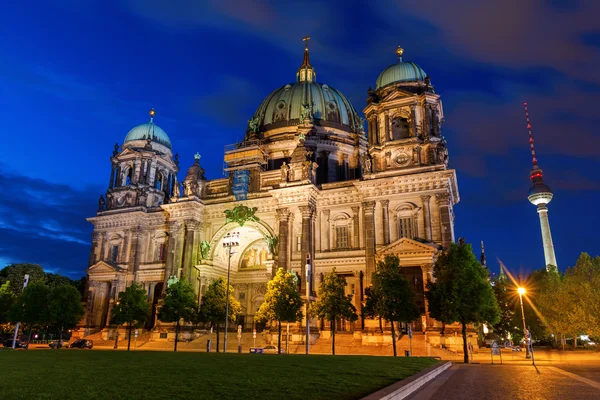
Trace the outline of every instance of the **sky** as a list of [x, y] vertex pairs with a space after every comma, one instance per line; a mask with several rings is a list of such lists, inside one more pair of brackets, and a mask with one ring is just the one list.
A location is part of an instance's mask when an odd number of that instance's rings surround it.
[[538, 159], [555, 196], [548, 209], [559, 269], [574, 264], [581, 251], [599, 255], [600, 155], [600, 71], [600, 2], [593, 0], [519, 0], [489, 1], [465, 0], [294, 1], [192, 0], [59, 0], [3, 3], [0, 19], [0, 119], [2, 123], [0, 154], [0, 267], [13, 262], [39, 262], [45, 269], [78, 278], [86, 272], [93, 226], [85, 220], [96, 213], [98, 197], [107, 190], [113, 145], [122, 142], [129, 129], [147, 121], [150, 107], [157, 109], [156, 123], [168, 133], [184, 173], [198, 150], [209, 179], [222, 177], [223, 146], [242, 140], [248, 121], [268, 93], [295, 80], [295, 73], [303, 58], [303, 36], [310, 35], [311, 62], [319, 80], [345, 93], [358, 111], [364, 109], [367, 89], [374, 86], [379, 73], [397, 60], [394, 52], [399, 43], [405, 49], [404, 60], [416, 62], [427, 72], [443, 102], [445, 117], [443, 133], [448, 142], [450, 166], [457, 170], [460, 200], [456, 207], [455, 234], [472, 243], [478, 256], [480, 240], [485, 242], [489, 268], [498, 271], [497, 257], [514, 273], [524, 273], [544, 266], [539, 220], [534, 206], [527, 201], [531, 163], [523, 106], [528, 101]]

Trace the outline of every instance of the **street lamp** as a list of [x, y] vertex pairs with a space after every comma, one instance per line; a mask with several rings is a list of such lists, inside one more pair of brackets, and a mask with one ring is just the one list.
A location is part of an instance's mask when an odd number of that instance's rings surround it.
[[[526, 293], [526, 289], [522, 287], [518, 287], [517, 290], [518, 294], [519, 294], [521, 310], [522, 312], [523, 330], [526, 341], [526, 358], [528, 359], [533, 357], [530, 353], [531, 337], [526, 327], [525, 317], [524, 312], [523, 301], [522, 296]], [[534, 366], [536, 362], [532, 359], [533, 363]]]
[[231, 257], [234, 253], [232, 252], [232, 248], [239, 246], [239, 232], [229, 232], [223, 239], [223, 247], [227, 249], [228, 257], [227, 287], [226, 292], [226, 313], [224, 341], [224, 347], [223, 352], [226, 353], [227, 343], [228, 324], [229, 310], [229, 299], [230, 277], [230, 271]]

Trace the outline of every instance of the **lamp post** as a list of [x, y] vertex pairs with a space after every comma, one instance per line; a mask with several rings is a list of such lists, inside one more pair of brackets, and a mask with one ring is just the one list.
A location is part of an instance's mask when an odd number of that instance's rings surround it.
[[311, 271], [310, 256], [311, 255], [307, 254], [306, 259], [306, 283], [305, 281], [306, 291], [306, 337], [305, 342], [306, 352], [307, 356], [309, 353], [309, 343], [310, 327], [309, 312], [310, 290], [310, 283]]
[[227, 281], [226, 296], [226, 307], [225, 324], [224, 343], [223, 352], [226, 353], [227, 343], [229, 308], [229, 299], [230, 277], [230, 268], [232, 252], [232, 248], [239, 245], [239, 232], [230, 232], [224, 237], [223, 242], [223, 247], [227, 249], [228, 259]]
[[[522, 287], [518, 287], [517, 290], [518, 294], [519, 294], [521, 310], [522, 312], [523, 330], [526, 341], [526, 357], [527, 359], [532, 358], [531, 354], [530, 353], [530, 349], [531, 341], [530, 334], [527, 329], [526, 326], [524, 311], [522, 295], [526, 293], [526, 289]], [[533, 365], [535, 365], [535, 361], [533, 359]]]

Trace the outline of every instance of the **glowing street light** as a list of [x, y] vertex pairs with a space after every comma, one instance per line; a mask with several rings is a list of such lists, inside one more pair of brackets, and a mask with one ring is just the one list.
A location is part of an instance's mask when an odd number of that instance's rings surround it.
[[526, 289], [523, 287], [519, 287], [518, 286], [517, 291], [519, 294], [521, 310], [522, 312], [523, 330], [526, 341], [526, 357], [527, 359], [532, 358], [532, 362], [534, 366], [535, 365], [535, 361], [531, 354], [530, 353], [531, 339], [531, 335], [528, 331], [526, 327], [525, 317], [524, 312], [523, 301], [522, 296], [526, 293]]
[[235, 253], [232, 252], [232, 247], [236, 247], [239, 246], [239, 232], [229, 232], [223, 239], [223, 247], [227, 249], [228, 255], [228, 269], [227, 278], [226, 301], [226, 317], [225, 324], [224, 345], [223, 352], [226, 353], [227, 345], [227, 340], [229, 309], [230, 271], [231, 256]]

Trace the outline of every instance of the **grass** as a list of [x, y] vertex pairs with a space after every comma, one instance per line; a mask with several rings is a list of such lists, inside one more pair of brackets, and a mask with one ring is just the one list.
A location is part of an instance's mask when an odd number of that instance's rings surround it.
[[301, 355], [266, 355], [136, 351], [58, 350], [0, 351], [0, 363], [3, 367], [0, 376], [0, 398], [12, 399], [173, 399], [184, 398], [207, 399], [289, 399], [357, 399], [400, 380], [436, 363], [433, 359], [425, 358]]

